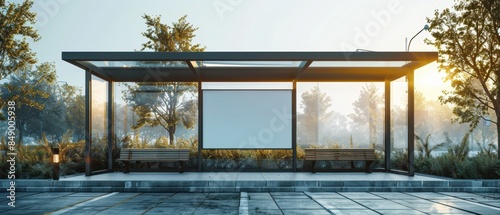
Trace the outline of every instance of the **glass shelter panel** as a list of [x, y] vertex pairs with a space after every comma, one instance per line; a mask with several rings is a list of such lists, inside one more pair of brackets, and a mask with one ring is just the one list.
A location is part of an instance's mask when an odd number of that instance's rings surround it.
[[[376, 82], [359, 82], [307, 83], [301, 82], [297, 84], [297, 139], [298, 155], [297, 168], [308, 168], [308, 164], [304, 164], [304, 148], [374, 148], [377, 153], [377, 161], [372, 164], [372, 168], [378, 168], [384, 158], [384, 83]], [[351, 168], [350, 162], [344, 161], [318, 161], [316, 165], [316, 169], [334, 169]], [[354, 168], [364, 168], [364, 162], [354, 162]]]
[[[190, 148], [189, 161], [184, 163], [186, 169], [194, 170], [197, 166], [198, 134], [198, 96], [197, 91], [198, 87], [197, 83], [187, 82], [169, 82], [139, 83], [128, 82], [124, 83], [115, 83], [115, 125], [116, 145], [118, 149], [127, 148]], [[161, 163], [148, 165], [132, 164], [131, 168], [142, 169], [174, 171], [178, 171], [178, 162], [165, 162]], [[118, 166], [123, 165], [118, 162]], [[171, 116], [170, 113], [176, 113]]]
[[91, 80], [92, 88], [92, 105], [91, 109], [92, 135], [92, 145], [91, 149], [92, 159], [92, 171], [104, 170], [108, 169], [108, 144], [107, 140], [108, 132], [108, 113], [107, 109], [108, 89], [108, 82], [101, 79], [95, 76], [92, 76], [92, 82]]
[[391, 139], [390, 143], [391, 151], [391, 169], [402, 170], [407, 172], [409, 167], [408, 158], [408, 83], [405, 76], [391, 82]]

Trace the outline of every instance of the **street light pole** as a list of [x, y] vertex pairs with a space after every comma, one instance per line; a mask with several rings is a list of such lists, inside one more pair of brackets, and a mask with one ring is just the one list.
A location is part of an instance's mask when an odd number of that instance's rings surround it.
[[[407, 46], [406, 46], [406, 50], [404, 51], [408, 52], [412, 41], [415, 37], [421, 33], [422, 31], [427, 30], [429, 29], [429, 25], [426, 24], [423, 28], [424, 29], [422, 29], [411, 38]], [[405, 44], [406, 44], [407, 38], [405, 38]]]

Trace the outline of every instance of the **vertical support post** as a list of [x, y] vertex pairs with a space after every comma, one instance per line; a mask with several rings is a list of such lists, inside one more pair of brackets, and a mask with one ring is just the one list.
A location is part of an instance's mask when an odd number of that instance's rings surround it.
[[293, 173], [297, 171], [297, 89], [296, 82], [294, 79], [293, 83], [292, 94], [292, 108], [291, 106], [292, 114], [292, 148], [293, 152], [292, 159], [293, 164], [292, 165], [293, 169]]
[[92, 109], [92, 77], [91, 70], [87, 69], [85, 73], [85, 176], [91, 176], [91, 163], [92, 133], [92, 124], [91, 120], [92, 114], [91, 107]]
[[198, 80], [198, 160], [197, 158], [198, 164], [198, 172], [202, 172], [202, 164], [203, 160], [202, 156], [203, 140], [203, 99], [202, 82]]
[[410, 71], [409, 71], [407, 76], [408, 82], [408, 168], [408, 175], [410, 176], [414, 176], [415, 169], [414, 168], [414, 114], [414, 71], [412, 70]]
[[391, 81], [386, 79], [385, 84], [385, 115], [384, 126], [384, 130], [385, 160], [384, 159], [385, 167], [385, 171], [390, 171], [391, 167], [391, 134], [392, 136], [391, 127]]
[[53, 157], [52, 161], [53, 159], [53, 180], [59, 180], [59, 165], [60, 161], [59, 152], [59, 148], [57, 147], [53, 148], [52, 149]]
[[114, 124], [115, 126], [114, 117], [114, 82], [112, 81], [108, 81], [108, 102], [107, 117], [108, 141], [108, 171], [112, 171], [113, 167], [113, 142], [115, 134], [114, 129], [115, 131]]

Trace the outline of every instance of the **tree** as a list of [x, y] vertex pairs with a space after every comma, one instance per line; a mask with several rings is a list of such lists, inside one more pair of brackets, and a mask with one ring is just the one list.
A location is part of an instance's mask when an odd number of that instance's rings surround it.
[[24, 69], [17, 75], [11, 75], [8, 83], [4, 83], [1, 89], [0, 94], [4, 100], [15, 101], [16, 105], [16, 128], [19, 132], [19, 142], [22, 142], [23, 134], [27, 129], [25, 125], [31, 119], [35, 117], [38, 111], [44, 109], [45, 106], [43, 100], [50, 98], [50, 92], [47, 91], [46, 85], [54, 85], [56, 78], [55, 66], [50, 63], [43, 63], [34, 69], [28, 68]]
[[320, 90], [318, 85], [309, 91], [305, 92], [301, 95], [302, 100], [300, 106], [303, 110], [304, 113], [298, 114], [298, 123], [300, 132], [302, 137], [301, 141], [302, 143], [311, 144], [313, 143], [318, 144], [320, 143], [319, 135], [319, 130], [321, 126], [325, 126], [330, 120], [332, 116], [332, 112], [328, 111], [331, 106], [331, 98], [325, 93]]
[[124, 98], [132, 109], [138, 116], [138, 120], [132, 128], [137, 129], [145, 125], [153, 127], [157, 126], [161, 126], [166, 129], [169, 135], [169, 139], [170, 145], [175, 144], [174, 139], [176, 130], [179, 122], [187, 128], [193, 128], [195, 124], [197, 114], [197, 104], [195, 100], [186, 95], [197, 91], [196, 83], [163, 82], [161, 83], [155, 83], [151, 85], [147, 85], [147, 83], [140, 83], [135, 86], [128, 85], [129, 91], [124, 94]]
[[[124, 93], [124, 98], [138, 116], [139, 118], [133, 128], [136, 129], [146, 125], [149, 126], [161, 126], [166, 129], [169, 135], [169, 142], [171, 145], [175, 144], [175, 133], [178, 125], [181, 124], [189, 129], [194, 127], [197, 117], [197, 103], [193, 95], [197, 90], [197, 83], [177, 82], [160, 82], [156, 83], [138, 83], [134, 86], [128, 85], [129, 91]], [[141, 34], [149, 40], [142, 45], [141, 51], [148, 50], [152, 50], [160, 52], [202, 52], [205, 48], [198, 44], [193, 45], [192, 40], [195, 36], [194, 32], [198, 29], [186, 21], [187, 16], [182, 16], [175, 24], [173, 22], [171, 26], [161, 23], [161, 16], [153, 16], [145, 15], [143, 17], [146, 21], [147, 31]], [[159, 62], [167, 65], [176, 63], [168, 62]]]
[[8, 3], [4, 0], [0, 0], [0, 80], [12, 73], [16, 72], [21, 69], [34, 64], [37, 62], [36, 55], [32, 52], [26, 39], [30, 38], [37, 42], [40, 38], [36, 29], [32, 26], [36, 21], [36, 13], [30, 11], [34, 1], [29, 0], [25, 0], [22, 4]]
[[378, 92], [378, 88], [373, 84], [368, 84], [363, 87], [357, 100], [353, 104], [354, 109], [354, 113], [349, 116], [353, 121], [355, 123], [362, 125], [368, 125], [369, 131], [369, 144], [371, 145], [377, 143], [377, 125], [383, 115], [383, 110], [382, 108], [384, 103], [383, 98]]
[[192, 39], [196, 36], [194, 33], [198, 28], [193, 27], [193, 25], [187, 22], [187, 15], [180, 18], [177, 23], [174, 23], [170, 26], [166, 24], [161, 23], [161, 16], [155, 16], [143, 15], [143, 17], [146, 21], [147, 31], [141, 34], [149, 40], [145, 43], [141, 45], [144, 47], [140, 51], [149, 50], [153, 50], [159, 52], [202, 52], [206, 49], [199, 44], [192, 45]]
[[[471, 130], [475, 128], [481, 119], [489, 120], [497, 126], [497, 133], [500, 133], [500, 128], [498, 124], [500, 117], [500, 20], [500, 0], [463, 0], [456, 1], [452, 9], [446, 9], [442, 11], [436, 11], [434, 17], [427, 19], [430, 24], [430, 30], [433, 40], [426, 40], [427, 44], [433, 45], [440, 51], [438, 60], [440, 70], [446, 72], [446, 78], [452, 82], [453, 91], [445, 91], [443, 96], [440, 96], [440, 101], [445, 104], [455, 104], [453, 112], [456, 116], [454, 122], [465, 123], [470, 123]], [[487, 117], [489, 110], [493, 110], [495, 117]], [[498, 154], [500, 160], [500, 153]]]
[[50, 141], [60, 141], [64, 133], [68, 130], [68, 126], [66, 122], [66, 118], [64, 114], [67, 110], [67, 104], [63, 94], [68, 94], [68, 90], [63, 91], [61, 88], [69, 89], [72, 86], [66, 85], [61, 86], [45, 82], [35, 87], [35, 89], [48, 93], [48, 98], [40, 97], [32, 99], [44, 106], [42, 109], [34, 109], [31, 117], [25, 121], [25, 126], [27, 130], [24, 136], [37, 136], [41, 141], [43, 132]]
[[74, 137], [75, 135], [77, 141], [82, 140], [84, 139], [85, 135], [85, 97], [82, 95], [75, 95], [68, 103], [65, 120], [70, 129], [74, 130]]

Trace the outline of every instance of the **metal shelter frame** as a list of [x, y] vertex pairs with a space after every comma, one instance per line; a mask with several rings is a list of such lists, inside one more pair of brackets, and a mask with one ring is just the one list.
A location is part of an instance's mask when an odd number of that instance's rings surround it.
[[[293, 83], [292, 94], [292, 133], [293, 171], [296, 171], [296, 161], [297, 129], [296, 124], [297, 82], [385, 82], [385, 120], [384, 124], [385, 166], [385, 171], [392, 171], [390, 163], [391, 115], [391, 82], [405, 76], [408, 84], [408, 164], [409, 168], [407, 175], [414, 176], [414, 113], [414, 88], [414, 70], [415, 70], [438, 59], [438, 52], [62, 52], [62, 59], [76, 66], [85, 70], [85, 92], [86, 110], [85, 133], [86, 141], [85, 150], [86, 176], [112, 171], [112, 151], [114, 131], [114, 96], [113, 82], [198, 82], [198, 158], [200, 158], [203, 147], [202, 109], [203, 105], [202, 82], [286, 82]], [[91, 111], [92, 103], [92, 76], [98, 77], [107, 82], [108, 96], [107, 95], [108, 168], [103, 171], [92, 171], [92, 156], [91, 152], [92, 142], [92, 115]], [[202, 159], [198, 159], [198, 171], [202, 171]]]

